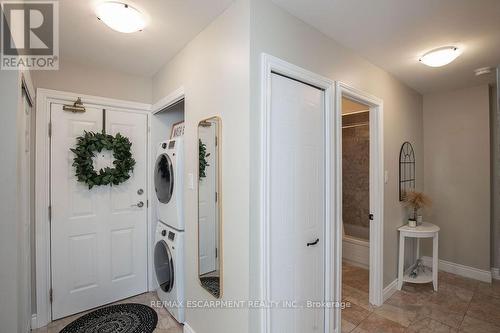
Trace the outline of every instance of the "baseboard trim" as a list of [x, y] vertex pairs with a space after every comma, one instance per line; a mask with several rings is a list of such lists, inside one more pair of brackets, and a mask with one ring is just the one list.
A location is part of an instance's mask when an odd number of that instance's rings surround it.
[[395, 280], [390, 283], [390, 284], [383, 289], [383, 302], [384, 302], [392, 296], [397, 290], [397, 284], [398, 280], [396, 278]]
[[39, 328], [37, 322], [37, 314], [32, 314], [31, 323], [31, 329], [35, 329]]
[[499, 280], [500, 280], [500, 268], [498, 268], [492, 267], [491, 270], [492, 279]]
[[[451, 273], [468, 278], [474, 279], [485, 282], [491, 283], [492, 279], [492, 271], [483, 270], [468, 266], [440, 259], [439, 262], [439, 270], [446, 272]], [[428, 266], [432, 266], [432, 258], [424, 256], [422, 258], [424, 265]]]
[[183, 326], [184, 324], [183, 329], [183, 333], [195, 333], [195, 331], [190, 327], [188, 323], [184, 323]]
[[347, 264], [360, 268], [362, 268], [368, 270], [369, 270], [369, 265], [366, 265], [366, 264], [344, 258], [341, 260]]

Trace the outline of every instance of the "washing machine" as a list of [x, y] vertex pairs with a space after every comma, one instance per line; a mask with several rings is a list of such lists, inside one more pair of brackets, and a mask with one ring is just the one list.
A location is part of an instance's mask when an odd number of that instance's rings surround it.
[[158, 219], [165, 224], [177, 230], [184, 231], [183, 196], [183, 179], [184, 175], [183, 164], [183, 138], [176, 138], [160, 143], [157, 150], [155, 167], [154, 168], [154, 183], [157, 200], [157, 211]]
[[156, 277], [158, 283], [157, 294], [162, 303], [174, 318], [180, 323], [184, 323], [184, 233], [176, 230], [158, 221], [156, 232], [154, 254], [154, 265]]

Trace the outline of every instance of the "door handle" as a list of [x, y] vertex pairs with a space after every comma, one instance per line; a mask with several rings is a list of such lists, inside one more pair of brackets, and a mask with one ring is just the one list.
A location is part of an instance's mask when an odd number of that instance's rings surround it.
[[315, 241], [307, 243], [308, 248], [310, 246], [311, 246], [315, 245], [319, 243], [319, 239], [318, 237]]
[[144, 206], [144, 205], [143, 201], [140, 201], [136, 204], [131, 205], [131, 207], [138, 207], [140, 208]]

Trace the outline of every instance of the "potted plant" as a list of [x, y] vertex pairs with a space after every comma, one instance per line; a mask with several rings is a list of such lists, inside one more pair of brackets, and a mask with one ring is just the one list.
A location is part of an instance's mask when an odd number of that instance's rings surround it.
[[417, 227], [417, 219], [421, 224], [422, 216], [418, 215], [418, 211], [422, 208], [430, 206], [431, 202], [430, 198], [421, 192], [414, 191], [410, 191], [406, 193], [404, 200], [405, 206], [410, 208], [412, 211], [408, 223], [410, 227]]

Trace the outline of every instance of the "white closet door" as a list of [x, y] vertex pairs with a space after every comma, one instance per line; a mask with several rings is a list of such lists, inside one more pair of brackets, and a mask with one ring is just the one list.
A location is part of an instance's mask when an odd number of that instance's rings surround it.
[[[72, 164], [74, 155], [70, 150], [76, 144], [76, 137], [81, 136], [84, 131], [102, 132], [103, 108], [87, 107], [86, 113], [75, 113], [63, 111], [61, 104], [51, 104], [52, 133], [51, 142], [51, 202], [52, 208], [51, 233], [52, 277], [53, 299], [52, 309], [53, 319], [57, 319], [137, 294], [147, 290], [147, 243], [146, 196], [137, 194], [139, 187], [145, 190], [146, 180], [146, 115], [113, 111], [107, 111], [106, 132], [113, 135], [118, 131], [129, 138], [132, 142], [133, 156], [137, 162], [132, 177], [126, 182], [117, 186], [97, 186], [89, 190], [85, 184], [76, 181]], [[111, 152], [102, 152], [95, 160], [94, 165], [101, 166], [111, 164], [112, 160]], [[142, 200], [144, 205], [141, 209], [133, 205]]]
[[325, 118], [324, 91], [303, 83], [272, 73], [270, 125], [270, 275], [270, 295], [272, 301], [288, 301], [299, 307], [305, 307], [298, 309], [272, 309], [271, 314], [271, 333], [286, 333], [322, 332], [324, 328], [324, 308], [307, 308], [307, 301], [323, 302], [324, 298], [324, 263], [325, 189]]

